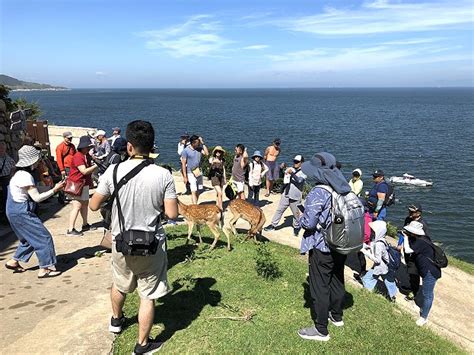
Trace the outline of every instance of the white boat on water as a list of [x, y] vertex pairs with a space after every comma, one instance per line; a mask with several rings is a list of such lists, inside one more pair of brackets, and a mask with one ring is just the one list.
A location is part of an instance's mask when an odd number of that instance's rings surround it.
[[395, 176], [390, 178], [390, 182], [397, 184], [420, 186], [424, 187], [433, 185], [433, 182], [416, 178], [415, 176], [406, 173], [401, 177], [399, 177]]

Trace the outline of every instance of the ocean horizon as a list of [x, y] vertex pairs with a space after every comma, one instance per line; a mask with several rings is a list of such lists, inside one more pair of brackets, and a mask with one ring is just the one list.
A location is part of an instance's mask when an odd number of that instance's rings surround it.
[[400, 228], [407, 213], [406, 205], [416, 202], [421, 203], [434, 240], [441, 242], [448, 253], [470, 262], [474, 262], [473, 238], [474, 232], [474, 195], [469, 173], [474, 170], [472, 137], [474, 133], [474, 87], [426, 88], [378, 88], [333, 87], [329, 88], [204, 88], [194, 89], [184, 88], [162, 89], [145, 88], [135, 89], [73, 89], [65, 91], [33, 91], [11, 92], [11, 98], [23, 97], [40, 105], [44, 118], [52, 124], [101, 128], [110, 133], [113, 126], [125, 127], [132, 119], [145, 119], [154, 123], [160, 163], [172, 163], [176, 168], [178, 160], [176, 149], [180, 134], [186, 132], [202, 135], [209, 146], [221, 145], [230, 151], [237, 142], [246, 145], [249, 151], [262, 150], [276, 137], [282, 139], [282, 155], [279, 161], [290, 163], [294, 155], [301, 154], [308, 158], [318, 151], [330, 151], [341, 162], [344, 175], [349, 179], [353, 168], [360, 168], [363, 172], [364, 190], [372, 188], [371, 172], [376, 169], [384, 170], [387, 178], [408, 173], [435, 183], [432, 188], [420, 188], [396, 186], [397, 203], [388, 209], [388, 220]]

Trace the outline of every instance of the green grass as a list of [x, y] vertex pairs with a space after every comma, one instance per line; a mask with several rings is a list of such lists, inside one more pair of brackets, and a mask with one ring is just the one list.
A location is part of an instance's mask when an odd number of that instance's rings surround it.
[[[340, 329], [330, 325], [331, 340], [326, 343], [301, 340], [296, 333], [298, 329], [312, 324], [307, 302], [308, 296], [306, 278], [307, 262], [295, 249], [272, 243], [267, 246], [283, 275], [272, 282], [258, 276], [255, 268], [256, 246], [252, 241], [241, 243], [242, 237], [232, 238], [233, 252], [227, 252], [222, 242], [215, 251], [209, 251], [207, 246], [185, 245], [186, 230], [184, 226], [168, 228], [169, 280], [174, 286], [174, 292], [157, 302], [154, 325], [151, 336], [166, 341], [163, 353], [301, 353], [330, 352], [385, 353], [389, 352], [420, 353], [463, 353], [456, 345], [438, 336], [428, 329], [416, 327], [414, 318], [398, 308], [379, 295], [370, 293], [364, 290], [347, 286], [346, 307], [344, 316], [345, 326]], [[138, 328], [136, 317], [139, 299], [135, 293], [128, 297], [125, 308], [128, 318], [125, 331], [115, 340], [114, 354], [126, 354], [132, 351], [136, 340]], [[205, 242], [210, 242], [211, 238], [205, 238]], [[238, 317], [234, 321], [227, 317]]]
[[471, 275], [474, 275], [474, 264], [464, 261], [448, 255], [448, 260], [449, 266], [452, 266], [457, 268]]

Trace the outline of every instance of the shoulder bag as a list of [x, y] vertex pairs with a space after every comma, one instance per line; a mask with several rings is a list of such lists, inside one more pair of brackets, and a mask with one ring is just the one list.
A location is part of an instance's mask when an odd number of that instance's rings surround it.
[[[116, 250], [127, 256], [148, 256], [153, 255], [156, 253], [158, 246], [158, 241], [155, 231], [146, 231], [133, 229], [125, 230], [125, 220], [122, 212], [120, 200], [118, 192], [119, 186], [117, 180], [117, 171], [119, 164], [114, 167], [113, 177], [114, 191], [116, 202], [119, 222], [120, 232], [115, 238], [116, 246]], [[150, 159], [145, 160], [132, 170], [129, 174], [135, 176], [144, 168], [152, 163]], [[125, 177], [125, 179], [121, 186], [125, 185], [131, 178]]]

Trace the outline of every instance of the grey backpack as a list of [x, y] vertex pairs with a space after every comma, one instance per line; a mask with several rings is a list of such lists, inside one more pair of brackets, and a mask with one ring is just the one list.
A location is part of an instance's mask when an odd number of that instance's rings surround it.
[[362, 248], [364, 236], [364, 208], [358, 197], [352, 192], [342, 195], [333, 190], [330, 186], [324, 185], [317, 186], [331, 193], [332, 197], [331, 206], [331, 224], [329, 227], [323, 226], [322, 232], [329, 247], [337, 252], [341, 254], [347, 254], [358, 251]]

